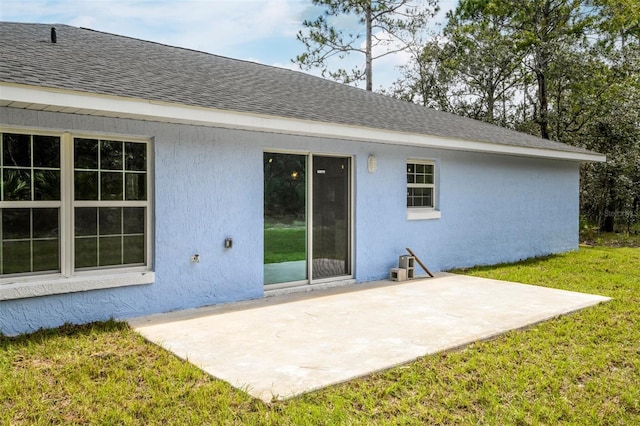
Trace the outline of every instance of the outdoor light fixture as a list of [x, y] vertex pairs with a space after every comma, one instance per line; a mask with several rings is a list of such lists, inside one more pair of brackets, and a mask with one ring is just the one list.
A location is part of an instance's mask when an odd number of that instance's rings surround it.
[[297, 180], [298, 174], [298, 173], [295, 169], [291, 174], [291, 178], [295, 180], [296, 178]]
[[377, 169], [377, 159], [374, 155], [370, 155], [368, 158], [368, 163], [367, 161], [368, 167], [369, 174], [370, 173], [374, 173]]

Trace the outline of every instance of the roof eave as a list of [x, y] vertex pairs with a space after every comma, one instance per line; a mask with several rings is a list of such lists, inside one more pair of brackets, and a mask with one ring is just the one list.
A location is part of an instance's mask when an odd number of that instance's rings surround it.
[[334, 123], [329, 123], [276, 116], [254, 114], [141, 99], [129, 98], [3, 82], [0, 85], [0, 106], [88, 115], [113, 117], [248, 130], [276, 133], [370, 142], [397, 145], [423, 147], [556, 159], [584, 162], [605, 162], [607, 157], [598, 153], [566, 151], [465, 140]]

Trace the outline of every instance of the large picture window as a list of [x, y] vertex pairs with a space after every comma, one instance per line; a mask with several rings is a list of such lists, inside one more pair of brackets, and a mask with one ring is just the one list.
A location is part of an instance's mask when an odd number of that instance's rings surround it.
[[148, 142], [141, 141], [75, 137], [69, 134], [47, 135], [3, 131], [0, 135], [0, 171], [2, 178], [0, 189], [0, 278], [41, 274], [56, 274], [68, 277], [79, 271], [108, 268], [145, 267], [149, 262], [148, 238], [149, 226], [148, 171], [149, 167]]

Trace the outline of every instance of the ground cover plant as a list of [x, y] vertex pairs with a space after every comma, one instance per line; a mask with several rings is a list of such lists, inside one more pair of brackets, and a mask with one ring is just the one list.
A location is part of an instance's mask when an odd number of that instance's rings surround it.
[[514, 264], [475, 268], [457, 272], [571, 290], [589, 292], [612, 297], [612, 301], [483, 342], [478, 342], [461, 349], [419, 359], [415, 362], [288, 400], [267, 405], [206, 374], [141, 338], [125, 324], [112, 321], [81, 326], [69, 326], [13, 338], [0, 337], [0, 424], [247, 424], [251, 425], [414, 424], [606, 424], [615, 425], [640, 424], [640, 249], [635, 247], [582, 247], [576, 252], [530, 260]]

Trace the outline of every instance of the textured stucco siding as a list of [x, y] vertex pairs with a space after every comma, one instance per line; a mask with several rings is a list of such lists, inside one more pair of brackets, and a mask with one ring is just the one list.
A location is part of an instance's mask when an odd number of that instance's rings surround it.
[[[263, 152], [269, 149], [347, 155], [354, 157], [354, 277], [359, 282], [385, 278], [407, 246], [411, 247], [433, 271], [477, 264], [491, 264], [575, 249], [578, 236], [578, 163], [572, 162], [395, 146], [253, 132], [4, 108], [0, 108], [0, 124], [28, 129], [50, 129], [75, 133], [93, 132], [152, 139], [154, 184], [154, 260], [155, 282], [151, 284], [4, 301], [0, 301], [0, 332], [14, 334], [60, 325], [132, 316], [263, 297]], [[406, 158], [434, 159], [438, 164], [438, 204], [443, 216], [436, 220], [408, 221], [406, 217]], [[366, 171], [369, 154], [378, 157], [378, 169], [374, 174]], [[226, 237], [233, 237], [233, 249], [225, 249], [223, 243]], [[196, 253], [200, 255], [200, 263], [192, 263], [189, 258]]]
[[[493, 264], [577, 249], [578, 242], [579, 164], [568, 162], [462, 152], [458, 151], [402, 149], [379, 146], [375, 148], [379, 166], [375, 175], [366, 172], [366, 156], [359, 158], [358, 185], [357, 239], [356, 262], [358, 266], [358, 280], [363, 281], [384, 278], [397, 261], [397, 255], [405, 253], [405, 247], [410, 247], [432, 271], [484, 264]], [[407, 220], [405, 205], [405, 192], [399, 189], [405, 186], [404, 164], [407, 158], [435, 159], [437, 163], [438, 203], [442, 218], [434, 220]], [[380, 270], [380, 265], [387, 265], [387, 270]]]

